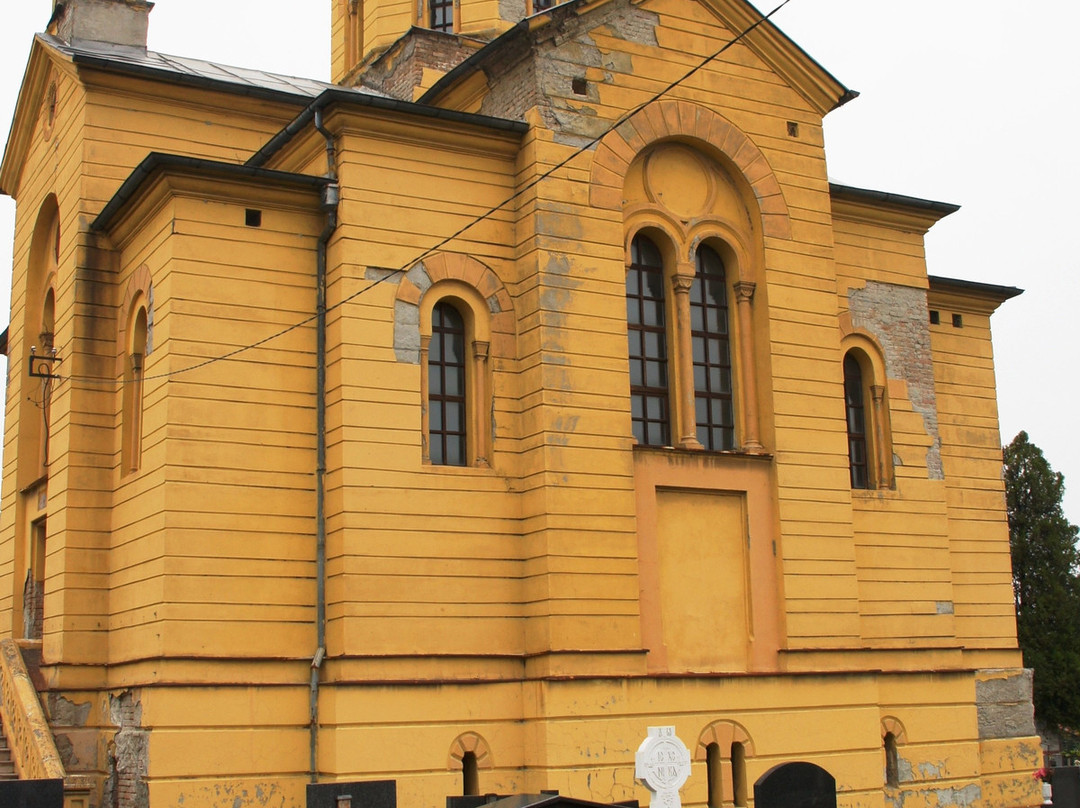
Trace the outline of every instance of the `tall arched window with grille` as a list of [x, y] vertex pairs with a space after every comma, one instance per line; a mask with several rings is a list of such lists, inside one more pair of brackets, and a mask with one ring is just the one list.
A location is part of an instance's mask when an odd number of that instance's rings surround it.
[[849, 462], [851, 487], [855, 489], [870, 489], [869, 459], [864, 384], [861, 365], [849, 351], [844, 358], [843, 368]]
[[428, 419], [430, 460], [433, 464], [463, 466], [468, 464], [466, 421], [467, 417], [465, 324], [460, 312], [448, 302], [439, 302], [432, 310], [431, 337], [428, 352]]
[[709, 246], [702, 246], [697, 253], [696, 272], [690, 292], [691, 328], [697, 437], [702, 446], [710, 450], [729, 450], [735, 448], [735, 413], [733, 399], [733, 374], [731, 358], [728, 299], [724, 264], [719, 254]]
[[631, 244], [631, 262], [626, 278], [627, 321], [630, 368], [630, 387], [633, 433], [639, 445], [666, 446], [671, 445], [670, 413], [665, 298], [665, 282], [662, 256], [655, 243], [645, 236], [637, 235]]

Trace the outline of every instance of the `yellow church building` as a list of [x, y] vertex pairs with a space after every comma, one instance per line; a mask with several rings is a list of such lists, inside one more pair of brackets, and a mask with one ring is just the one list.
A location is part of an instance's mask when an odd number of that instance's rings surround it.
[[690, 751], [687, 808], [774, 807], [775, 784], [809, 770], [840, 808], [1015, 808], [1040, 804], [1030, 685], [1016, 642], [990, 331], [990, 314], [1019, 289], [927, 276], [923, 234], [956, 206], [828, 182], [821, 119], [855, 95], [744, 0], [333, 0], [333, 85], [148, 52], [149, 1], [65, 0], [33, 42], [0, 175], [0, 188], [17, 201], [0, 517], [0, 680], [3, 726], [21, 779], [61, 781], [69, 808], [303, 808], [309, 785], [392, 780], [401, 808], [441, 808], [452, 795], [559, 793], [600, 804], [650, 798], [635, 774], [635, 751], [652, 727], [671, 727]]

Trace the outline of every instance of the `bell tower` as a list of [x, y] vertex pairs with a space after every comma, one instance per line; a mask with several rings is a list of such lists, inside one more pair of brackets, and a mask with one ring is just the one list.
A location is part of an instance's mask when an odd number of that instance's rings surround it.
[[499, 35], [530, 14], [549, 8], [553, 0], [332, 0], [332, 77], [334, 82], [349, 85], [357, 83], [358, 74], [389, 50], [409, 32], [416, 34], [407, 56], [427, 68], [442, 72], [452, 67], [462, 51], [466, 54]]

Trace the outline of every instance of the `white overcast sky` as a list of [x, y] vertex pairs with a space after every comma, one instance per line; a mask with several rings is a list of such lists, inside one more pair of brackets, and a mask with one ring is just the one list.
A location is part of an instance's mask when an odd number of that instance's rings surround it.
[[[1080, 252], [1075, 245], [1080, 219], [1080, 55], [1074, 36], [1080, 28], [1080, 3], [1057, 0], [1031, 0], [1022, 9], [999, 0], [793, 0], [772, 19], [816, 60], [861, 96], [825, 119], [830, 178], [840, 183], [960, 204], [963, 208], [934, 227], [926, 239], [931, 274], [1025, 288], [1025, 295], [1005, 303], [993, 319], [1002, 439], [1005, 443], [1024, 428], [1071, 485], [1065, 499], [1066, 516], [1080, 523], [1080, 429], [1076, 428], [1080, 366], [1073, 317], [1080, 321]], [[319, 79], [329, 79], [329, 0], [157, 0], [150, 22], [150, 49]], [[52, 0], [3, 0], [0, 22], [0, 128], [10, 120], [33, 33], [43, 29], [52, 11]], [[14, 203], [0, 197], [0, 270], [9, 271]], [[0, 281], [0, 312], [6, 312], [9, 281]], [[763, 12], [779, 0], [758, 0]]]

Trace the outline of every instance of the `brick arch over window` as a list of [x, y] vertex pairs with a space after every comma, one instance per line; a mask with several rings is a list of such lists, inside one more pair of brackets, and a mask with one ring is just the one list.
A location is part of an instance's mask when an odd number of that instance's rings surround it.
[[695, 759], [701, 761], [706, 760], [708, 747], [712, 744], [717, 744], [720, 749], [724, 751], [725, 758], [734, 743], [742, 744], [747, 756], [750, 757], [754, 756], [754, 744], [746, 730], [738, 723], [726, 720], [719, 720], [711, 723], [700, 734], [695, 752]]
[[899, 719], [891, 716], [886, 716], [881, 719], [881, 737], [883, 738], [888, 734], [892, 734], [898, 744], [903, 744], [907, 742], [906, 729]]
[[447, 768], [451, 770], [461, 770], [462, 762], [466, 754], [471, 753], [475, 756], [477, 768], [482, 769], [490, 769], [494, 767], [493, 757], [489, 744], [482, 736], [477, 733], [470, 731], [459, 735], [451, 744], [448, 756]]
[[761, 213], [762, 232], [767, 236], [790, 239], [792, 234], [789, 212], [779, 184], [762, 152], [742, 131], [719, 114], [690, 102], [664, 99], [651, 104], [625, 123], [608, 133], [597, 146], [592, 165], [590, 201], [594, 207], [611, 210], [621, 210], [624, 177], [636, 155], [652, 143], [666, 139], [696, 140], [709, 144], [727, 157], [750, 185]]
[[399, 284], [395, 302], [394, 350], [398, 361], [419, 364], [420, 331], [419, 326], [419, 304], [426, 292], [436, 283], [446, 280], [456, 280], [474, 288], [485, 300], [490, 316], [491, 353], [493, 357], [512, 359], [515, 322], [511, 298], [498, 277], [491, 269], [476, 259], [466, 255], [450, 253], [440, 253], [423, 260], [407, 272]]

